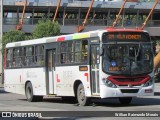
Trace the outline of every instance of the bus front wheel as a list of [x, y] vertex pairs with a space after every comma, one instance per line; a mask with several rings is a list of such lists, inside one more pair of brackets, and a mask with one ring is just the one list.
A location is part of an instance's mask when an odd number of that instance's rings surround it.
[[85, 92], [83, 84], [81, 84], [83, 83], [79, 84], [77, 91], [77, 98], [79, 105], [80, 105], [84, 106], [89, 105], [91, 99], [90, 98], [85, 96]]
[[27, 100], [27, 101], [31, 102], [35, 102], [42, 101], [43, 100], [43, 96], [37, 96], [33, 95], [33, 88], [31, 82], [28, 82], [25, 89], [25, 93]]
[[132, 100], [132, 97], [119, 97], [119, 100], [121, 104], [126, 105], [130, 104]]

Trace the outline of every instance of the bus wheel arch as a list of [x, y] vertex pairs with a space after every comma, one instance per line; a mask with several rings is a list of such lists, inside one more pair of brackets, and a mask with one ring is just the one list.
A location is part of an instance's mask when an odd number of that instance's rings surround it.
[[74, 90], [74, 94], [76, 98], [77, 96], [77, 90], [80, 83], [81, 85], [82, 81], [80, 80], [76, 80], [74, 83], [74, 89], [73, 87]]
[[26, 91], [26, 85], [30, 82], [32, 82], [28, 80], [28, 81], [25, 82], [25, 93]]
[[35, 102], [42, 101], [43, 100], [43, 96], [37, 96], [33, 94], [33, 90], [32, 83], [29, 81], [27, 81], [25, 85], [25, 93], [27, 100], [27, 101], [31, 102]]
[[86, 96], [85, 95], [85, 91], [84, 86], [82, 82], [78, 80], [78, 81], [75, 82], [74, 87], [74, 91], [77, 98], [77, 100], [79, 104], [80, 105], [85, 106], [89, 105], [91, 98]]

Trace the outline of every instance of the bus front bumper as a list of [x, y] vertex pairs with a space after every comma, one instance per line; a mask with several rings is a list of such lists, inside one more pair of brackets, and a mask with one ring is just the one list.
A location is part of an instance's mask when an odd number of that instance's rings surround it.
[[146, 87], [124, 87], [114, 88], [108, 87], [105, 85], [101, 85], [100, 90], [100, 97], [102, 98], [117, 97], [130, 97], [145, 96], [153, 96], [154, 94], [154, 85], [153, 85]]

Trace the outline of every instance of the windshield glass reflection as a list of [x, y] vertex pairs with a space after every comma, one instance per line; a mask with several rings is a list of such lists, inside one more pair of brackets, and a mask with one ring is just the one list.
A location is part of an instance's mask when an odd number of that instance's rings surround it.
[[151, 46], [150, 44], [141, 44], [121, 45], [112, 45], [107, 44], [103, 45], [104, 54], [103, 55], [103, 68], [104, 72], [110, 73], [113, 74], [118, 74], [135, 75], [142, 74], [150, 72], [152, 72], [153, 66], [153, 56]]

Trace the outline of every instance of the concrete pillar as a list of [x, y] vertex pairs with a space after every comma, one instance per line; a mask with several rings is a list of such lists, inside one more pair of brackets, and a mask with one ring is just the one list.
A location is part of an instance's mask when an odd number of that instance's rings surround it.
[[108, 10], [107, 19], [107, 26], [109, 26], [110, 20], [110, 9]]
[[96, 13], [94, 9], [93, 14], [93, 18], [92, 21], [94, 26], [94, 20], [95, 22], [94, 18], [95, 20], [94, 16]]
[[31, 17], [32, 23], [33, 26], [34, 22], [34, 7], [32, 13], [32, 19]]
[[48, 12], [47, 15], [48, 13], [47, 18], [50, 19], [50, 6], [48, 9]]
[[136, 21], [136, 28], [139, 24], [138, 22], [139, 20], [139, 10], [137, 10]]
[[125, 13], [125, 9], [123, 9], [122, 16], [122, 28], [124, 25], [124, 19]]
[[66, 13], [65, 11], [66, 7], [64, 7], [63, 12], [63, 27], [65, 23], [65, 19]]
[[78, 11], [78, 25], [81, 25], [80, 20], [81, 20], [80, 16], [81, 12], [81, 8], [79, 8]]

